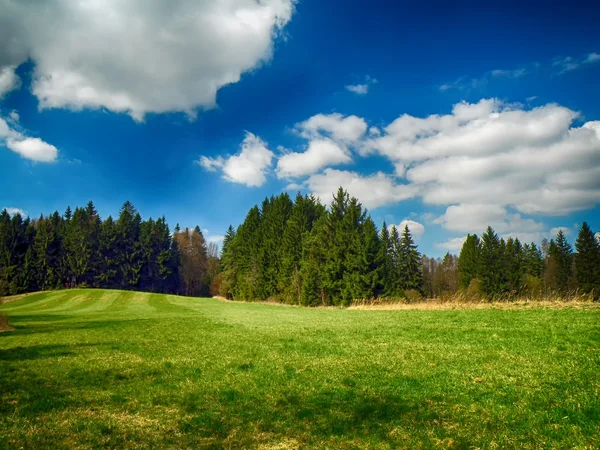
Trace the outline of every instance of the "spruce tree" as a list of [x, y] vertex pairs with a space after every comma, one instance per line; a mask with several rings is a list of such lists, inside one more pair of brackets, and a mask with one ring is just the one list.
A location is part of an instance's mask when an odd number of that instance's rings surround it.
[[565, 235], [562, 230], [559, 230], [556, 237], [555, 247], [551, 247], [551, 252], [556, 260], [557, 268], [556, 281], [558, 290], [563, 293], [568, 291], [572, 275], [573, 257], [572, 247], [568, 242]]
[[503, 252], [502, 243], [492, 228], [488, 226], [485, 233], [482, 235], [479, 254], [479, 276], [481, 279], [481, 288], [488, 298], [496, 297], [506, 291], [506, 285], [504, 276], [503, 257]]
[[479, 239], [476, 234], [468, 234], [463, 245], [458, 258], [458, 284], [461, 289], [467, 289], [471, 283], [472, 280], [478, 276], [479, 272], [479, 254], [480, 250]]
[[587, 293], [592, 293], [596, 299], [600, 296], [600, 244], [593, 232], [586, 222], [583, 222], [575, 243], [576, 253], [575, 257], [576, 273], [578, 285], [582, 292]]
[[402, 286], [404, 290], [414, 290], [422, 294], [423, 294], [423, 277], [421, 267], [421, 255], [418, 251], [411, 234], [408, 225], [405, 225], [400, 242], [400, 252], [402, 264], [400, 268], [401, 274]]

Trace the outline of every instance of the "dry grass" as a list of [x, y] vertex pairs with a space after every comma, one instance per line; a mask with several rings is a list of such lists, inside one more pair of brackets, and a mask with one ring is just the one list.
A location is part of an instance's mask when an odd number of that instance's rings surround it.
[[540, 297], [533, 297], [523, 296], [517, 297], [509, 295], [500, 297], [492, 301], [479, 297], [475, 297], [462, 292], [458, 292], [431, 299], [409, 302], [405, 299], [397, 299], [357, 300], [348, 308], [354, 310], [460, 310], [483, 309], [519, 310], [528, 309], [600, 309], [600, 303], [595, 301], [592, 296], [575, 291], [567, 294], [547, 293]]
[[443, 302], [437, 299], [434, 299], [417, 303], [410, 304], [397, 302], [399, 303], [360, 304], [351, 306], [347, 309], [354, 310], [473, 310], [488, 309], [511, 310], [536, 309], [600, 309], [600, 303], [577, 301], [563, 302], [565, 301], [530, 301], [524, 300], [508, 302], [481, 302], [459, 303]]

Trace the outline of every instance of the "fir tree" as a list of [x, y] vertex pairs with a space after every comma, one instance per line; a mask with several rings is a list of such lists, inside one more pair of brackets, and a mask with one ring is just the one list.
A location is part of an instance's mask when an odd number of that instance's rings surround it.
[[555, 247], [551, 247], [550, 253], [555, 259], [557, 267], [556, 282], [558, 290], [562, 292], [567, 292], [569, 289], [569, 285], [572, 276], [573, 254], [571, 245], [568, 242], [562, 230], [559, 230], [556, 237]]
[[576, 272], [577, 280], [579, 288], [585, 293], [593, 293], [595, 298], [600, 297], [600, 245], [596, 237], [591, 229], [586, 222], [583, 222], [576, 241], [575, 246], [577, 253], [575, 256]]
[[402, 262], [400, 267], [402, 280], [402, 288], [405, 290], [414, 290], [420, 293], [423, 293], [423, 278], [420, 261], [421, 259], [421, 255], [418, 251], [411, 234], [408, 225], [405, 225], [400, 242], [400, 253]]
[[503, 252], [502, 243], [492, 228], [488, 227], [486, 231], [482, 236], [480, 245], [479, 258], [479, 276], [481, 279], [481, 286], [483, 291], [488, 297], [492, 298], [501, 294], [506, 291], [506, 284], [503, 272]]

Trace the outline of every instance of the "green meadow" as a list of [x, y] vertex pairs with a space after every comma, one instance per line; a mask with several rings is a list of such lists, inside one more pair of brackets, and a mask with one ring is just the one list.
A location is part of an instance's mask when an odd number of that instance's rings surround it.
[[0, 448], [263, 448], [267, 449], [322, 448], [600, 448], [600, 309], [594, 304], [559, 309], [538, 307], [506, 309], [372, 311], [325, 308], [310, 309], [110, 290], [73, 290], [31, 294], [0, 305], [0, 310], [15, 330], [0, 333]]

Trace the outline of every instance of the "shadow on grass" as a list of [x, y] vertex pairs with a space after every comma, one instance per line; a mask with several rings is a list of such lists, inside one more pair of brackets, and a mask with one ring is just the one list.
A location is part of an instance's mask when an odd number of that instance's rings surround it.
[[[0, 349], [0, 361], [18, 361], [39, 359], [52, 358], [64, 356], [71, 356], [76, 354], [74, 350], [78, 348], [95, 347], [99, 345], [99, 344], [85, 344], [64, 345], [40, 345], [24, 347], [15, 347], [7, 349]], [[108, 345], [106, 344], [100, 344], [101, 345]]]
[[51, 333], [68, 331], [89, 330], [108, 328], [119, 328], [123, 326], [139, 326], [139, 321], [151, 321], [156, 319], [133, 319], [111, 320], [94, 320], [92, 317], [87, 319], [79, 317], [75, 318], [73, 316], [48, 314], [48, 315], [20, 315], [9, 316], [10, 323], [14, 330], [2, 333], [7, 336], [17, 336], [46, 333]]

